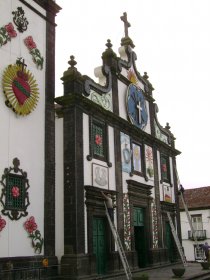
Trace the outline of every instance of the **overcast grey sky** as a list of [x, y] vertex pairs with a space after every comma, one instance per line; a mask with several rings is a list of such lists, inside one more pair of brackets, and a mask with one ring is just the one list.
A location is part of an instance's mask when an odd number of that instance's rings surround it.
[[210, 166], [209, 162], [210, 154], [210, 131], [209, 127], [210, 115], [209, 105], [210, 101], [210, 88], [209, 84], [210, 70], [210, 0], [205, 0], [78, 0], [74, 1], [66, 0], [56, 0], [57, 4], [63, 8], [56, 18], [57, 27], [56, 52], [56, 96], [63, 95], [63, 88], [60, 79], [63, 73], [68, 67], [69, 56], [74, 54], [78, 71], [89, 76], [94, 79], [94, 68], [101, 65], [101, 55], [106, 48], [105, 44], [109, 38], [113, 45], [113, 49], [117, 54], [121, 39], [124, 35], [124, 27], [120, 17], [125, 11], [131, 24], [129, 35], [132, 39], [136, 47], [134, 49], [137, 55], [136, 63], [138, 71], [142, 74], [147, 71], [154, 88], [153, 95], [159, 108], [158, 118], [161, 125], [165, 126], [166, 122], [170, 124], [172, 133], [176, 136], [176, 148], [183, 153], [177, 157], [177, 164], [180, 180], [184, 187], [188, 188], [210, 186]]

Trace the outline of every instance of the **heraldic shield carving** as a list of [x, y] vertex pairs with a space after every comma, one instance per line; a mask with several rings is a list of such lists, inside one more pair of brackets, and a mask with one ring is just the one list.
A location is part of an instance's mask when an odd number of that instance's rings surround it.
[[14, 158], [13, 163], [14, 167], [5, 168], [4, 173], [0, 182], [1, 185], [3, 186], [0, 201], [3, 207], [3, 210], [1, 210], [2, 214], [9, 217], [12, 220], [18, 220], [22, 217], [24, 217], [28, 215], [27, 208], [30, 204], [28, 195], [29, 183], [27, 177], [27, 173], [23, 171], [23, 170], [19, 168], [20, 163], [18, 159], [19, 158]]

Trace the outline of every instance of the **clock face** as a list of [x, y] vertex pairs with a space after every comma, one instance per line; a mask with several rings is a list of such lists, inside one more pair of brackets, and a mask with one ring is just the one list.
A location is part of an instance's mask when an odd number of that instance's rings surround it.
[[127, 112], [130, 120], [133, 124], [142, 129], [143, 129], [146, 127], [148, 119], [148, 115], [147, 111], [146, 102], [143, 94], [141, 90], [136, 85], [132, 84], [130, 84], [127, 91]]

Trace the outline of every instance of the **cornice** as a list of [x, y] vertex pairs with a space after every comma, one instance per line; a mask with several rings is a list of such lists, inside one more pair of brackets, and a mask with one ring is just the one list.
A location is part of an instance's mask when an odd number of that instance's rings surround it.
[[67, 95], [60, 97], [55, 98], [55, 102], [60, 105], [56, 110], [55, 108], [56, 114], [57, 112], [58, 117], [63, 117], [65, 111], [71, 109], [75, 107], [78, 107], [86, 114], [100, 118], [106, 121], [109, 125], [119, 127], [123, 132], [128, 134], [133, 137], [141, 139], [144, 143], [152, 146], [161, 149], [161, 148], [168, 152], [170, 155], [175, 156], [181, 154], [181, 152], [163, 142], [151, 135], [139, 129], [130, 123], [126, 120], [120, 117], [112, 112], [106, 110], [102, 107], [82, 95], [74, 93], [76, 94]]
[[[55, 16], [62, 8], [58, 5], [57, 5], [55, 1], [51, 0], [32, 0], [35, 2], [47, 11], [53, 13]], [[26, 0], [25, 2], [27, 2]]]
[[[189, 212], [192, 211], [202, 210], [206, 210], [210, 209], [210, 206], [201, 206], [199, 207], [195, 207], [189, 208], [188, 206], [188, 210]], [[185, 209], [181, 208], [179, 208], [180, 210], [180, 212], [185, 212]]]

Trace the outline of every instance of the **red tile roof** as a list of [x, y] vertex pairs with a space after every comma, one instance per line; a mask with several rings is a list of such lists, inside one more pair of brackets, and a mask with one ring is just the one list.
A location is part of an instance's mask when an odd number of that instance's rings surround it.
[[[199, 209], [210, 208], [210, 186], [206, 186], [208, 187], [204, 187], [189, 189], [185, 189], [184, 193], [184, 197], [186, 205], [187, 205], [188, 209]], [[184, 208], [184, 207], [180, 198], [179, 199], [180, 210], [183, 210]]]

